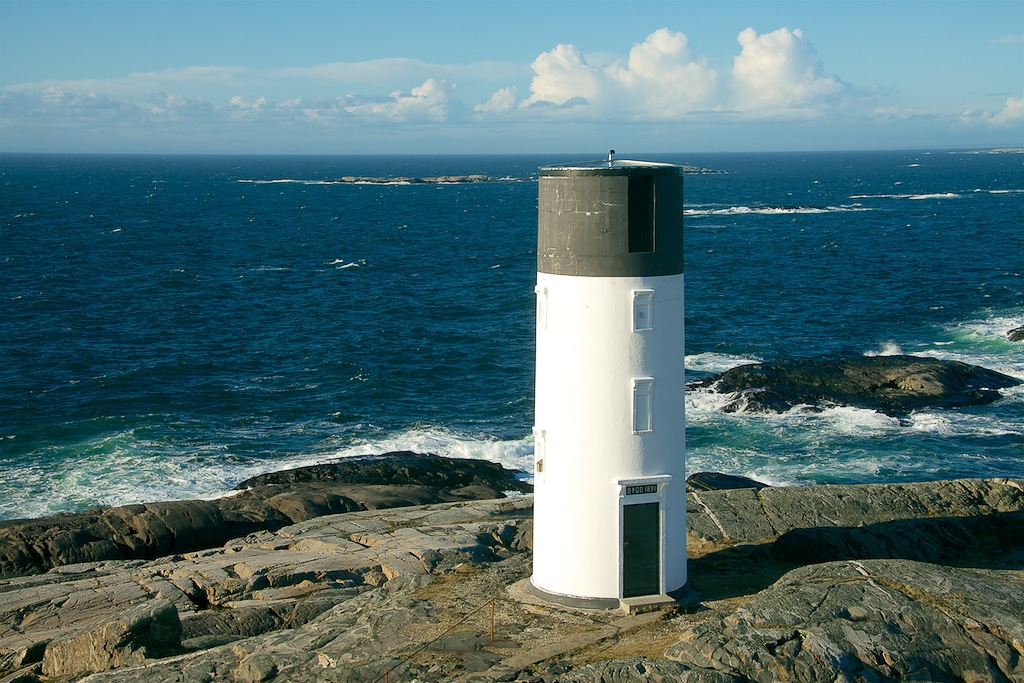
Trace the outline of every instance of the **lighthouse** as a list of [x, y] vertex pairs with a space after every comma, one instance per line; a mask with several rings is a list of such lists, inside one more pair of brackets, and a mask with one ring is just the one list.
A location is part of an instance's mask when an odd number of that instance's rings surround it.
[[687, 585], [686, 547], [683, 226], [683, 168], [677, 165], [615, 159], [611, 152], [607, 160], [541, 167], [539, 180], [536, 327], [534, 559], [529, 591], [542, 598], [565, 605], [589, 608], [618, 608], [626, 600], [671, 594]]

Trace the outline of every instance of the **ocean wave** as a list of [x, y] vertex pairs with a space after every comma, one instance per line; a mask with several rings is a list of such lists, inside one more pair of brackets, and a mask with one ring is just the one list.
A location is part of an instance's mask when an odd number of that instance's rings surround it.
[[869, 350], [864, 352], [863, 355], [868, 357], [891, 356], [904, 355], [905, 353], [901, 346], [894, 341], [890, 340], [882, 344], [876, 349]]
[[806, 214], [810, 215], [834, 213], [871, 211], [871, 209], [857, 205], [850, 206], [828, 206], [824, 207], [804, 206], [789, 207], [785, 206], [772, 206], [760, 207], [736, 206], [713, 208], [694, 207], [684, 209], [684, 215], [689, 216], [754, 215], [799, 215]]
[[357, 261], [346, 261], [343, 259], [339, 258], [327, 263], [327, 265], [334, 266], [338, 269], [343, 269], [354, 268], [363, 266], [367, 263], [365, 259], [361, 259]]
[[533, 436], [509, 440], [452, 431], [439, 427], [418, 427], [396, 432], [373, 434], [373, 428], [361, 429], [361, 434], [340, 436], [347, 445], [321, 448], [315, 453], [275, 453], [273, 460], [232, 453], [225, 444], [172, 444], [145, 436], [145, 430], [133, 428], [100, 436], [16, 461], [0, 459], [6, 477], [0, 483], [0, 519], [33, 518], [103, 506], [117, 506], [147, 502], [193, 499], [208, 500], [233, 495], [236, 483], [261, 474], [329, 462], [339, 458], [374, 455], [403, 450], [453, 457], [489, 460], [523, 472], [528, 482], [533, 468]]
[[687, 372], [715, 374], [723, 372], [738, 366], [763, 362], [763, 359], [712, 352], [699, 353], [685, 356], [685, 367]]
[[850, 195], [849, 199], [853, 200], [872, 199], [890, 199], [915, 200], [944, 199], [951, 199], [962, 198], [964, 195], [953, 192], [941, 192], [939, 193], [917, 193], [895, 194], [874, 194]]

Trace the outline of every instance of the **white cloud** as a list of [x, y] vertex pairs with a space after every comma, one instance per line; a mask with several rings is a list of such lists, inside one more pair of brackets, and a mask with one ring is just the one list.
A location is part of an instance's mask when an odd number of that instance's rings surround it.
[[559, 44], [553, 50], [540, 54], [531, 65], [535, 73], [530, 86], [531, 95], [520, 105], [526, 107], [540, 103], [562, 105], [577, 98], [590, 102], [600, 97], [604, 78], [601, 71], [587, 63], [578, 47], [570, 44]]
[[246, 100], [243, 96], [236, 95], [231, 98], [229, 102], [229, 108], [241, 111], [245, 111], [258, 112], [265, 109], [267, 105], [267, 99], [264, 95], [252, 100]]
[[1007, 99], [1005, 108], [991, 118], [991, 124], [999, 126], [1011, 126], [1015, 125], [1019, 126], [1024, 124], [1024, 98], [1011, 98]]
[[175, 93], [167, 93], [160, 91], [155, 91], [150, 95], [149, 102], [151, 106], [149, 112], [156, 115], [172, 114], [208, 113], [213, 111], [213, 107], [209, 101], [201, 97], [188, 97]]
[[847, 86], [836, 78], [826, 73], [816, 50], [799, 29], [781, 28], [773, 32], [759, 35], [750, 27], [738, 34], [737, 40], [743, 49], [734, 59], [732, 72], [733, 108], [749, 114], [768, 117], [780, 115], [814, 114], [833, 104], [848, 90]]
[[678, 117], [692, 111], [713, 105], [717, 90], [717, 73], [708, 66], [705, 59], [695, 59], [691, 56], [686, 35], [662, 28], [649, 35], [644, 41], [633, 46], [625, 63], [619, 60], [600, 68], [589, 64], [577, 46], [561, 44], [537, 57], [532, 65], [535, 74], [530, 86], [531, 95], [522, 102], [521, 107], [528, 108], [543, 104], [562, 106], [585, 105], [590, 115], [621, 115], [634, 120], [660, 120]]
[[63, 110], [85, 110], [118, 109], [122, 108], [122, 103], [103, 94], [97, 94], [93, 92], [83, 93], [68, 92], [63, 88], [56, 85], [43, 89], [39, 98], [43, 104], [54, 109]]
[[1024, 123], [1024, 98], [1015, 98], [1011, 97], [1006, 100], [1004, 108], [994, 114], [989, 111], [978, 111], [970, 110], [963, 112], [960, 116], [960, 124], [981, 124], [998, 128], [1021, 127]]
[[412, 89], [408, 95], [398, 91], [391, 93], [390, 98], [382, 101], [359, 101], [363, 98], [351, 96], [357, 102], [344, 107], [348, 113], [361, 117], [395, 122], [422, 121], [442, 122], [447, 119], [453, 99], [453, 89], [446, 82], [429, 78], [421, 85]]
[[517, 92], [515, 87], [505, 87], [494, 92], [488, 100], [473, 107], [474, 110], [483, 114], [495, 114], [507, 112], [514, 110], [516, 106], [517, 96]]

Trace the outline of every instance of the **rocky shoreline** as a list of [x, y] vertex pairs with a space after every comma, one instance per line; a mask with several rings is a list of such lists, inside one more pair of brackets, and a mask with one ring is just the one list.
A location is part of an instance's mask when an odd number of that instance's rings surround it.
[[[75, 681], [581, 681], [1024, 681], [1024, 480], [991, 479], [905, 484], [775, 488], [722, 476], [698, 475], [689, 484], [687, 537], [692, 594], [690, 602], [647, 613], [575, 610], [539, 602], [522, 589], [531, 572], [532, 496], [485, 493], [479, 461], [452, 461], [441, 464], [453, 490], [444, 489], [432, 472], [437, 463], [407, 453], [404, 466], [369, 460], [364, 481], [371, 483], [405, 468], [407, 481], [424, 476], [437, 495], [460, 495], [460, 500], [317, 515], [248, 533], [206, 549], [65, 564], [0, 580], [0, 682]], [[281, 487], [264, 502], [314, 484], [313, 492], [362, 476], [358, 465], [341, 476], [329, 466], [265, 477], [246, 488]], [[370, 494], [386, 484], [354, 482]], [[159, 516], [154, 507], [142, 506], [141, 515]]]

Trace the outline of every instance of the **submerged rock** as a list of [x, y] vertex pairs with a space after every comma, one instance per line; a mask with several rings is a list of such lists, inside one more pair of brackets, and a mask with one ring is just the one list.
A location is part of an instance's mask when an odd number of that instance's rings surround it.
[[834, 357], [788, 360], [740, 366], [691, 383], [691, 387], [708, 389], [721, 393], [735, 393], [737, 397], [724, 408], [724, 412], [785, 412], [797, 406], [818, 410], [839, 405], [870, 409], [894, 416], [904, 416], [916, 409], [931, 407], [950, 408], [991, 403], [1001, 397], [998, 389], [1021, 385], [1021, 380], [992, 370], [960, 362], [908, 355], [864, 357], [843, 355]]
[[768, 485], [748, 477], [714, 472], [695, 472], [686, 478], [686, 488], [687, 492], [698, 491], [729, 490], [751, 488], [758, 489], [767, 487]]

